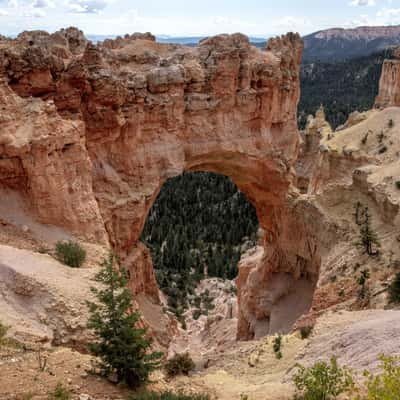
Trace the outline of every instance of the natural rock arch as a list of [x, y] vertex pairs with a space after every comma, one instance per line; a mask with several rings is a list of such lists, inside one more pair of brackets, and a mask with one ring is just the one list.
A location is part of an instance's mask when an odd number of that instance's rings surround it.
[[[149, 255], [139, 239], [148, 212], [165, 180], [186, 171], [211, 171], [229, 176], [256, 207], [260, 224], [265, 232], [264, 244], [265, 252], [250, 265], [243, 266], [239, 279], [239, 338], [250, 338], [268, 333], [272, 330], [287, 329], [309, 306], [316, 281], [321, 257], [315, 216], [318, 212], [302, 201], [292, 185], [294, 176], [293, 167], [299, 147], [296, 112], [299, 95], [299, 67], [303, 45], [299, 35], [291, 34], [270, 40], [265, 50], [254, 48], [243, 34], [222, 35], [204, 40], [195, 48], [155, 43], [153, 36], [136, 34], [97, 45], [87, 43], [81, 32], [71, 28], [50, 35], [43, 32], [23, 33], [15, 40], [3, 39], [0, 55], [1, 96], [6, 104], [6, 112], [14, 118], [0, 133], [0, 185], [23, 193], [37, 218], [44, 222], [64, 227], [90, 240], [111, 244], [131, 272], [131, 287], [137, 293], [144, 293], [157, 301], [158, 293]], [[309, 284], [310, 297], [300, 309], [289, 313], [285, 323], [276, 322], [275, 314], [287, 312], [300, 302], [295, 289], [305, 279]], [[41, 97], [43, 101], [28, 96]]]

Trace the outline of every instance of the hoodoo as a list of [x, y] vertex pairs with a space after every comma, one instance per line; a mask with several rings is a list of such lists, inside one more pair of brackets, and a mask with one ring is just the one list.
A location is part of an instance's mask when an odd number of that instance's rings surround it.
[[215, 36], [204, 40], [195, 48], [157, 43], [151, 34], [126, 36], [94, 45], [78, 29], [71, 28], [50, 34], [40, 31], [22, 33], [15, 39], [0, 39], [0, 95], [2, 107], [0, 114], [0, 188], [19, 192], [33, 216], [40, 222], [60, 227], [89, 241], [109, 243], [130, 271], [132, 291], [146, 295], [156, 303], [160, 300], [148, 250], [138, 241], [147, 215], [164, 181], [185, 171], [201, 170], [217, 172], [229, 176], [254, 205], [264, 232], [263, 250], [253, 262], [242, 264], [238, 280], [239, 296], [239, 338], [252, 338], [278, 331], [286, 331], [310, 307], [321, 261], [318, 232], [324, 225], [313, 217], [314, 209], [305, 215], [303, 208], [311, 205], [302, 202], [292, 185], [299, 144], [296, 115], [299, 92], [299, 68], [303, 46], [300, 36], [291, 34], [270, 40], [263, 51], [251, 46], [247, 37], [240, 34]]
[[394, 52], [394, 58], [385, 60], [382, 67], [382, 72], [379, 84], [379, 92], [377, 97], [375, 101], [375, 108], [384, 108], [392, 106], [400, 106], [400, 49], [396, 49]]

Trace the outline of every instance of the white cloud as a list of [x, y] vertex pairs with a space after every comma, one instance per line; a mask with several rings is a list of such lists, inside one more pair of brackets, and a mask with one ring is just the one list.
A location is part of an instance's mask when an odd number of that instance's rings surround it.
[[7, 10], [1, 9], [0, 10], [0, 17], [4, 16], [8, 16], [9, 14]]
[[276, 32], [280, 33], [290, 31], [302, 31], [306, 28], [310, 28], [312, 25], [310, 21], [304, 18], [291, 16], [286, 16], [282, 18], [273, 22], [272, 26]]
[[383, 8], [377, 13], [377, 17], [385, 20], [389, 23], [398, 23], [400, 19], [400, 8], [394, 9], [396, 8]]
[[400, 8], [387, 8], [385, 7], [380, 10], [374, 15], [363, 14], [346, 24], [347, 27], [366, 26], [377, 26], [396, 25], [400, 25]]
[[376, 4], [375, 0], [352, 0], [350, 3], [351, 6], [375, 6]]
[[106, 0], [68, 0], [67, 5], [71, 12], [78, 13], [96, 14], [100, 12], [106, 8], [110, 1]]
[[35, 8], [54, 8], [55, 6], [54, 2], [51, 0], [34, 0], [32, 4], [32, 7]]
[[7, 4], [8, 8], [18, 8], [18, 4], [19, 5], [17, 0], [9, 0]]
[[46, 12], [44, 10], [40, 9], [25, 9], [23, 10], [22, 11], [21, 16], [28, 18], [43, 18], [46, 16]]

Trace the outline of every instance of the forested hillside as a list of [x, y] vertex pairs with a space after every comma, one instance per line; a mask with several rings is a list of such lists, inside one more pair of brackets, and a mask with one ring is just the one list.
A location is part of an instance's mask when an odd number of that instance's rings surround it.
[[334, 128], [344, 123], [347, 119], [349, 114], [355, 110], [362, 111], [370, 109], [378, 92], [379, 82], [383, 60], [391, 57], [393, 51], [388, 50], [365, 57], [352, 59], [347, 61], [327, 63], [328, 62], [316, 62], [303, 64], [301, 68], [301, 97], [299, 105], [298, 119], [300, 128], [304, 128], [308, 114], [314, 114], [320, 105], [324, 104], [327, 119]]
[[159, 286], [169, 296], [169, 305], [174, 312], [181, 312], [187, 304], [187, 294], [193, 293], [194, 287], [204, 275], [232, 279], [237, 276], [237, 264], [246, 241], [254, 242], [258, 226], [258, 220], [254, 208], [228, 177], [205, 172], [183, 174], [166, 182], [150, 212], [142, 236], [142, 241], [150, 248]]

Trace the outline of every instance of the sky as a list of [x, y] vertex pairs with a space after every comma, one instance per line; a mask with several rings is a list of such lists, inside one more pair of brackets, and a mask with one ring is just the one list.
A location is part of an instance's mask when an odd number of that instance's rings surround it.
[[86, 34], [109, 35], [149, 31], [157, 35], [182, 36], [203, 36], [224, 33], [242, 32], [251, 36], [266, 37], [291, 31], [297, 31], [303, 35], [319, 30], [334, 27], [353, 27], [363, 25], [393, 25], [400, 24], [400, 0], [244, 0], [99, 0], [0, 0], [0, 33], [6, 35], [14, 35], [24, 30], [43, 29], [52, 32], [63, 27], [75, 26], [83, 30]]

